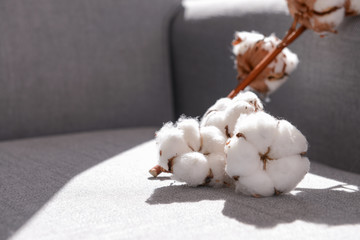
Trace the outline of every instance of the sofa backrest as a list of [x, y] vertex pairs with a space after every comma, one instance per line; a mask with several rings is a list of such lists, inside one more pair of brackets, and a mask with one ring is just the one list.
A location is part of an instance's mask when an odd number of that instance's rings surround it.
[[146, 125], [159, 125], [173, 117], [171, 84], [169, 72], [168, 37], [168, 22], [181, 0], [100, 0], [2, 0], [0, 6], [0, 140], [79, 131]]
[[[311, 160], [322, 162], [343, 169], [360, 173], [360, 130], [358, 126], [360, 119], [360, 100], [359, 96], [360, 86], [360, 16], [347, 18], [338, 30], [338, 34], [331, 34], [324, 38], [309, 30], [289, 47], [299, 56], [300, 64], [288, 81], [276, 92], [271, 97], [272, 101], [265, 106], [266, 110], [277, 117], [287, 119], [300, 129], [308, 139], [310, 146], [308, 154]], [[184, 114], [195, 116], [201, 116], [208, 107], [213, 104], [216, 99], [226, 96], [237, 83], [235, 70], [231, 52], [231, 43], [235, 31], [250, 31], [255, 30], [267, 35], [274, 32], [281, 38], [290, 26], [293, 19], [289, 16], [285, 1], [274, 0], [258, 1], [247, 0], [239, 1], [223, 1], [219, 0], [207, 1], [187, 0], [173, 22], [171, 35], [176, 108], [177, 115]]]

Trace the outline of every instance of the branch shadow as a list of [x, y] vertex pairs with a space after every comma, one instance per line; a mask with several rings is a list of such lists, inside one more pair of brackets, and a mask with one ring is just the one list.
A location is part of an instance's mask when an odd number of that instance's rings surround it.
[[324, 189], [297, 188], [294, 194], [287, 194], [276, 197], [260, 198], [255, 198], [235, 193], [233, 189], [227, 188], [214, 189], [209, 187], [192, 188], [185, 185], [159, 187], [146, 201], [149, 205], [180, 203], [198, 202], [206, 200], [224, 200], [224, 207], [222, 211], [222, 215], [246, 224], [252, 225], [258, 228], [272, 228], [283, 223], [290, 223], [299, 220], [309, 222], [334, 226], [339, 225], [360, 223], [360, 191], [348, 189], [346, 185], [339, 185]]

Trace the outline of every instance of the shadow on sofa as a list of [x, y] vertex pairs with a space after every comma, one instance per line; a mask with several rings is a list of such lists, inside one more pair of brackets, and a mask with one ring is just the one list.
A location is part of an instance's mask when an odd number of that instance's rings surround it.
[[151, 205], [180, 203], [184, 204], [192, 202], [211, 201], [224, 201], [224, 207], [221, 213], [225, 216], [246, 224], [252, 225], [258, 228], [272, 228], [280, 224], [294, 222], [298, 220], [317, 224], [336, 225], [356, 224], [360, 223], [359, 212], [360, 203], [358, 201], [360, 194], [358, 187], [346, 184], [340, 184], [334, 186], [322, 189], [308, 188], [297, 187], [292, 194], [288, 194], [276, 197], [258, 199], [235, 193], [233, 189], [215, 189], [206, 187], [196, 188], [188, 187], [184, 185], [172, 186], [167, 186], [156, 189], [146, 202]]

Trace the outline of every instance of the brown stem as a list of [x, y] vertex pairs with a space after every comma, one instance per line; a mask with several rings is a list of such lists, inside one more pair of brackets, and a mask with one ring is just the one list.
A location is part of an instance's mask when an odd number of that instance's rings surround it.
[[160, 173], [164, 172], [168, 172], [167, 170], [163, 168], [159, 165], [154, 166], [151, 170], [150, 168], [149, 173], [155, 177], [157, 177]]
[[234, 98], [240, 91], [245, 89], [246, 85], [247, 86], [262, 72], [281, 51], [290, 44], [304, 32], [307, 28], [303, 25], [296, 30], [292, 31], [291, 27], [288, 33], [272, 52], [269, 53], [250, 73], [243, 81], [239, 83], [237, 87], [229, 93], [228, 98]]

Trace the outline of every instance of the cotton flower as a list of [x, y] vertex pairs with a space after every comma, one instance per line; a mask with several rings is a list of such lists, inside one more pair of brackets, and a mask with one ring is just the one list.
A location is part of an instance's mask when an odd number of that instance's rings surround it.
[[167, 171], [173, 173], [173, 179], [184, 182], [191, 186], [207, 185], [212, 186], [220, 186], [224, 184], [224, 181], [228, 181], [229, 177], [225, 173], [225, 157], [224, 149], [226, 138], [224, 134], [219, 129], [214, 126], [205, 126], [201, 128], [197, 119], [181, 117], [175, 124], [171, 123], [166, 123], [156, 134], [156, 142], [159, 149], [159, 165]]
[[[290, 13], [299, 23], [316, 32], [335, 32], [335, 30], [340, 24], [343, 20], [345, 15], [345, 0], [287, 0], [288, 6]], [[352, 3], [348, 3], [349, 9], [350, 12], [350, 4], [357, 1], [349, 1]], [[357, 3], [354, 4], [357, 5]]]
[[310, 163], [307, 157], [305, 157], [308, 145], [305, 138], [298, 129], [285, 120], [278, 120], [263, 111], [241, 116], [238, 120], [236, 124], [233, 137], [228, 140], [226, 144], [225, 151], [227, 155], [227, 161], [226, 170], [227, 174], [235, 180], [236, 191], [253, 196], [267, 196], [276, 195], [289, 192], [300, 182], [309, 170]]
[[[233, 42], [233, 52], [236, 57], [236, 65], [238, 73], [238, 80], [244, 80], [250, 73], [270, 52], [274, 50], [281, 41], [273, 34], [268, 37], [256, 32], [235, 32], [235, 39]], [[250, 84], [250, 87], [263, 94], [270, 94], [280, 87], [287, 79], [289, 74], [296, 68], [299, 61], [297, 55], [293, 53], [286, 47]]]
[[218, 100], [215, 104], [208, 109], [202, 118], [201, 123], [200, 122], [201, 127], [209, 126], [213, 126], [217, 128], [227, 137], [231, 137], [237, 120], [241, 115], [263, 110], [263, 106], [260, 99], [252, 92], [240, 92], [236, 97], [232, 99], [226, 98], [222, 98]]
[[173, 174], [173, 179], [186, 183], [190, 186], [199, 186], [204, 185], [216, 187], [235, 185], [236, 192], [241, 192], [255, 197], [277, 195], [288, 192], [295, 188], [309, 170], [309, 161], [305, 156], [307, 149], [307, 142], [304, 136], [295, 127], [285, 120], [279, 120], [264, 112], [262, 103], [255, 94], [250, 92], [241, 92], [233, 99], [223, 98], [218, 100], [205, 114], [200, 123], [197, 118], [190, 118], [182, 117], [175, 123], [166, 123], [156, 134], [156, 142], [159, 149], [159, 164], [164, 170]]

